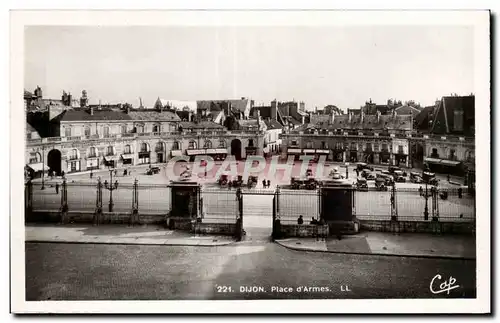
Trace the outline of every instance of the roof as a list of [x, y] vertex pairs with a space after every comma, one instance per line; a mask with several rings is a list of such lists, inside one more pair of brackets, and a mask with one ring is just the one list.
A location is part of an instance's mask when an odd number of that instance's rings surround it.
[[35, 132], [39, 133], [38, 132], [32, 125], [27, 122], [26, 123], [26, 132], [33, 133], [31, 132]]
[[281, 129], [283, 128], [281, 124], [276, 120], [275, 119], [271, 119], [269, 120], [264, 120], [265, 123], [268, 130]]
[[418, 114], [414, 116], [414, 122], [416, 126], [416, 128], [420, 130], [424, 130], [428, 128], [428, 123], [430, 114], [432, 114], [436, 108], [436, 106], [428, 106], [424, 108], [418, 113]]
[[197, 123], [184, 121], [179, 123], [179, 126], [183, 128], [184, 129], [222, 129], [225, 128], [221, 125], [211, 121], [202, 121]]
[[398, 130], [412, 130], [412, 125], [411, 121], [412, 119], [411, 115], [380, 115], [378, 120], [376, 115], [365, 115], [362, 123], [360, 115], [351, 115], [351, 120], [349, 123], [349, 115], [340, 115], [335, 117], [332, 124], [327, 127], [332, 129], [377, 130], [389, 129]]
[[398, 115], [411, 115], [415, 116], [421, 112], [422, 110], [415, 107], [410, 106], [406, 105], [407, 106], [402, 106], [395, 109]]
[[59, 121], [64, 122], [82, 121], [105, 120], [110, 121], [133, 120], [131, 116], [122, 111], [119, 111], [107, 109], [100, 110], [94, 109], [93, 115], [91, 115], [88, 109], [67, 109], [58, 117]]
[[[130, 110], [128, 114], [131, 120], [152, 121], [180, 121], [179, 116], [175, 113], [170, 111], [144, 110]], [[122, 112], [122, 114], [128, 115], [127, 114]], [[94, 113], [95, 115], [95, 110]]]
[[34, 95], [30, 92], [26, 90], [24, 90], [24, 99], [30, 99], [34, 97]]
[[175, 100], [164, 99], [158, 98], [157, 101], [159, 100], [162, 106], [163, 107], [170, 106], [168, 107], [179, 109], [184, 109], [182, 108], [187, 107], [192, 111], [196, 111], [197, 107], [197, 102], [195, 101]]
[[175, 112], [179, 117], [182, 120], [188, 120], [189, 118], [190, 111], [181, 111], [179, 110]]
[[[474, 136], [475, 128], [475, 98], [472, 94], [471, 96], [453, 96], [443, 97], [434, 116], [432, 132], [438, 134], [452, 133], [456, 134], [460, 134], [468, 136]], [[455, 111], [462, 111], [463, 113], [461, 122], [463, 130], [457, 131], [455, 129]]]
[[245, 99], [239, 99], [217, 100], [203, 100], [197, 101], [197, 109], [200, 110], [210, 109], [211, 110], [215, 108], [222, 109], [229, 104], [230, 104], [232, 111], [245, 112], [248, 105], [249, 99], [243, 98]]

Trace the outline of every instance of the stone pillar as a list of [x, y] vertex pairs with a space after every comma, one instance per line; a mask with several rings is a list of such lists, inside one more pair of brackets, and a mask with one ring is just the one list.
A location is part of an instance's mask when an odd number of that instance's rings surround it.
[[390, 154], [389, 165], [395, 165], [395, 157], [393, 153]]
[[406, 167], [409, 167], [409, 157], [407, 154], [406, 159]]
[[379, 154], [380, 153], [374, 153], [374, 164], [378, 164], [380, 163]]
[[343, 151], [342, 156], [342, 160], [345, 164], [346, 160], [346, 151]]

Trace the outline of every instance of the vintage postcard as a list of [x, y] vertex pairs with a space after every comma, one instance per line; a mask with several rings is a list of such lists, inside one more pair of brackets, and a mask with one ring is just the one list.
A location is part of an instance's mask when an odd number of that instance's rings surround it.
[[486, 11], [20, 11], [11, 11], [11, 236], [12, 312], [20, 313], [490, 313], [490, 13]]

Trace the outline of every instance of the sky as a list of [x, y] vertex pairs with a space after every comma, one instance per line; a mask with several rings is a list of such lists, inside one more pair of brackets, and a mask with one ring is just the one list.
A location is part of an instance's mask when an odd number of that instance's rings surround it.
[[137, 107], [141, 96], [144, 106], [153, 106], [158, 97], [173, 100], [196, 100], [225, 99], [246, 97], [254, 100], [257, 105], [268, 104], [273, 99], [280, 101], [304, 101], [307, 109], [321, 108], [332, 103], [342, 109], [359, 108], [368, 100], [384, 105], [389, 98], [419, 101], [423, 106], [432, 105], [437, 98], [454, 93], [466, 95], [474, 91], [473, 29], [465, 26], [326, 26], [220, 27], [162, 27], [32, 26], [25, 28], [25, 90], [33, 91], [37, 85], [42, 88], [44, 98], [60, 99], [63, 90], [70, 92], [74, 98], [79, 98], [83, 89], [87, 91], [90, 104], [128, 102]]

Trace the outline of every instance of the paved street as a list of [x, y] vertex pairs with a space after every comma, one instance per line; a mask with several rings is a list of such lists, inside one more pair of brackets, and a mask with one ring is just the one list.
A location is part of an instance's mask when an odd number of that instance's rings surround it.
[[[404, 258], [395, 257], [346, 255], [293, 251], [265, 241], [254, 241], [250, 243], [244, 242], [232, 246], [212, 247], [190, 247], [123, 245], [26, 243], [26, 300], [128, 300], [209, 299], [335, 298], [392, 298], [475, 297], [475, 261]], [[438, 273], [445, 279], [452, 275], [460, 287], [451, 291], [449, 296], [445, 293], [433, 295], [429, 289], [431, 281]], [[323, 292], [298, 292], [296, 288], [302, 286], [324, 288]], [[241, 287], [264, 288], [259, 292], [240, 292]], [[294, 288], [291, 292], [280, 292], [272, 290], [273, 286], [282, 290], [288, 287]], [[341, 292], [341, 286], [348, 286], [349, 292]]]

